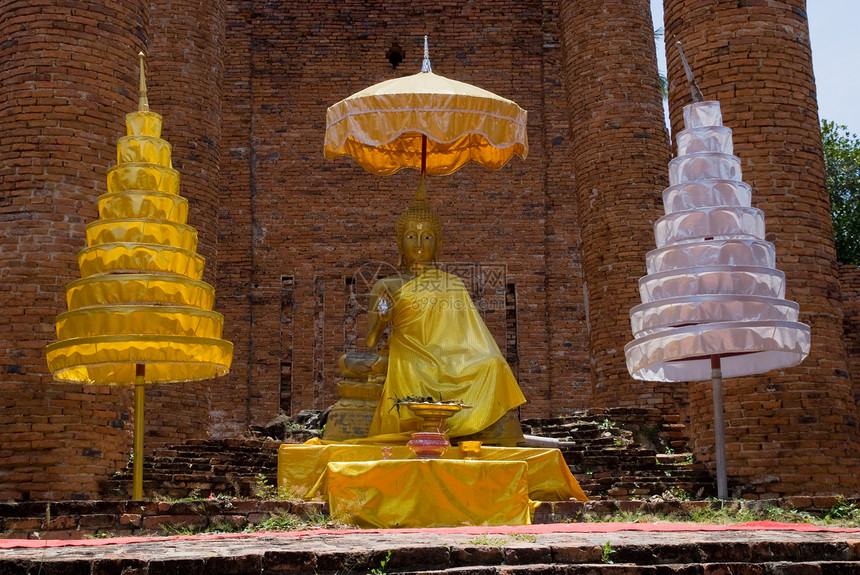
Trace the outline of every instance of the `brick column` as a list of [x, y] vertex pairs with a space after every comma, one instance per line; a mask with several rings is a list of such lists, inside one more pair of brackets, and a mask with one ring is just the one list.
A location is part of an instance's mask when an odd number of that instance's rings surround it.
[[64, 7], [47, 0], [1, 0], [0, 5], [0, 161], [0, 381], [0, 463], [0, 500], [87, 498], [95, 496], [98, 480], [124, 465], [131, 445], [130, 429], [126, 429], [132, 398], [129, 389], [53, 383], [46, 364], [44, 346], [55, 339], [54, 316], [66, 310], [65, 285], [79, 276], [76, 253], [86, 245], [85, 225], [97, 218], [97, 197], [106, 191], [106, 169], [116, 161], [115, 141], [124, 131], [124, 114], [136, 107], [137, 52], [144, 47], [148, 3], [131, 1], [112, 4], [110, 8], [87, 2]]
[[222, 104], [221, 94], [224, 70], [225, 10], [224, 0], [209, 0], [202, 2], [167, 0], [155, 0], [151, 4], [149, 55], [149, 69], [152, 76], [149, 97], [151, 108], [164, 116], [163, 137], [173, 144], [173, 165], [181, 174], [181, 194], [189, 199], [189, 222], [199, 233], [198, 252], [206, 258], [205, 281], [213, 283], [217, 276], [218, 190], [220, 167]]
[[[725, 382], [729, 485], [751, 499], [800, 493], [851, 493], [857, 491], [857, 417], [846, 360], [834, 246], [824, 174], [809, 37], [804, 0], [720, 2], [705, 0], [665, 0], [667, 45], [681, 40], [705, 98], [720, 100], [724, 123], [733, 129], [735, 154], [741, 158], [744, 180], [753, 186], [752, 204], [766, 212], [767, 239], [776, 244], [776, 266], [787, 275], [787, 298], [799, 302], [802, 321], [812, 327], [812, 354], [798, 368]], [[691, 427], [699, 459], [710, 460], [713, 446], [710, 383], [691, 386]], [[668, 60], [673, 131], [681, 129], [681, 107], [690, 100], [677, 50], [668, 49]]]
[[661, 214], [661, 193], [668, 181], [669, 145], [663, 117], [652, 26], [648, 0], [582, 0], [560, 2], [565, 53], [564, 77], [567, 94], [581, 238], [594, 399], [598, 406], [649, 406], [676, 410], [677, 401], [671, 397], [675, 386], [646, 382], [634, 382], [627, 372], [623, 347], [632, 337], [628, 310], [639, 302], [637, 279], [645, 274], [645, 253], [654, 247], [652, 224]]
[[[164, 117], [162, 137], [173, 145], [173, 165], [180, 173], [180, 194], [189, 200], [188, 224], [198, 231], [198, 252], [207, 260], [203, 279], [216, 287], [216, 295], [221, 295], [216, 282], [218, 267], [218, 218], [221, 139], [221, 93], [225, 29], [225, 9], [223, 0], [209, 0], [202, 2], [156, 0], [150, 4], [150, 39], [148, 44], [149, 70], [149, 100], [151, 109]], [[215, 380], [151, 386], [147, 399], [148, 430], [147, 445], [152, 446], [209, 435], [210, 400], [230, 385], [226, 376]], [[225, 319], [225, 339], [230, 339], [232, 328]], [[213, 311], [225, 313], [219, 299]], [[234, 406], [236, 398], [230, 397], [229, 403]]]

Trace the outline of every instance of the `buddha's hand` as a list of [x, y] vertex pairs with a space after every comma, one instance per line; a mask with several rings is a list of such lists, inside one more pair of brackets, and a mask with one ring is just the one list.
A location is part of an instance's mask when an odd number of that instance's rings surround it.
[[384, 321], [390, 321], [393, 311], [393, 302], [391, 296], [387, 291], [383, 291], [378, 297], [376, 303], [376, 310], [380, 318]]

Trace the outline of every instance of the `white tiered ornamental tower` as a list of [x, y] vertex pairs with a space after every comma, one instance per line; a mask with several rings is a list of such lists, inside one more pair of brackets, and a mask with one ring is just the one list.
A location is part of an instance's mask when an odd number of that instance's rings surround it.
[[656, 249], [647, 254], [647, 275], [638, 281], [642, 303], [630, 310], [634, 340], [625, 346], [628, 370], [635, 379], [676, 382], [712, 379], [712, 367], [722, 368], [722, 376], [734, 378], [797, 365], [810, 353], [810, 327], [798, 322], [798, 304], [785, 299], [785, 274], [775, 269], [775, 245], [766, 241], [763, 211], [750, 207], [751, 187], [742, 181], [740, 160], [733, 152], [731, 128], [723, 126], [719, 102], [707, 101], [684, 106], [685, 129], [677, 135], [678, 156], [669, 163], [670, 186], [662, 193], [666, 215], [655, 222]]

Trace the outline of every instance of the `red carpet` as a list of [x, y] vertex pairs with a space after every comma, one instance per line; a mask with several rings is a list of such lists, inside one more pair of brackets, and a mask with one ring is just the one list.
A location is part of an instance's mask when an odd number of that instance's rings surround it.
[[838, 528], [799, 523], [757, 522], [731, 525], [711, 525], [691, 523], [569, 523], [510, 526], [474, 526], [443, 528], [372, 530], [321, 530], [245, 533], [207, 534], [164, 537], [125, 537], [100, 539], [52, 540], [0, 539], [0, 548], [41, 548], [48, 547], [116, 545], [163, 541], [199, 540], [231, 538], [277, 537], [300, 537], [325, 534], [380, 533], [416, 533], [425, 532], [437, 534], [529, 534], [562, 533], [610, 533], [622, 531], [676, 532], [751, 531], [774, 531], [860, 533], [860, 528]]

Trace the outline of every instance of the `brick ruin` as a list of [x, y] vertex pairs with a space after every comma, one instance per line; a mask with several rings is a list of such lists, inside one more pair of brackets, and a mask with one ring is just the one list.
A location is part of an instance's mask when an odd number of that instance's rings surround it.
[[[698, 460], [714, 464], [710, 382], [674, 385], [633, 381], [625, 371], [623, 345], [632, 338], [628, 319], [650, 248], [672, 151], [662, 111], [648, 0], [554, 0], [282, 2], [162, 0], [70, 5], [48, 0], [0, 0], [0, 295], [0, 403], [0, 500], [85, 499], [96, 495], [98, 481], [124, 465], [131, 450], [131, 389], [53, 383], [45, 362], [44, 346], [55, 339], [54, 317], [65, 310], [65, 285], [79, 276], [76, 260], [114, 157], [125, 113], [137, 108], [136, 53], [148, 53], [149, 104], [164, 117], [164, 138], [174, 145], [173, 158], [207, 264], [204, 279], [217, 287], [216, 310], [225, 315], [225, 337], [236, 345], [232, 372], [220, 380], [148, 388], [146, 442], [149, 449], [190, 439], [235, 437], [283, 412], [325, 408], [336, 400], [337, 356], [364, 348], [363, 280], [369, 271], [395, 265], [394, 220], [415, 192], [417, 172], [373, 177], [348, 160], [324, 161], [322, 145], [326, 107], [370, 84], [419, 71], [423, 34], [429, 34], [434, 72], [508, 96], [529, 111], [530, 156], [493, 173], [475, 165], [428, 182], [429, 199], [445, 226], [443, 260], [467, 280], [529, 401], [522, 417], [550, 417], [588, 408], [646, 407], [681, 416]], [[835, 262], [804, 0], [664, 0], [667, 44], [682, 40], [706, 98], [719, 99], [756, 206], [766, 212], [768, 237], [777, 247], [777, 267], [788, 276], [788, 293], [813, 333], [812, 355], [798, 368], [725, 382], [729, 481], [753, 498], [858, 492], [856, 387], [860, 382], [859, 270]], [[670, 125], [677, 132], [689, 96], [678, 53], [668, 50]], [[399, 45], [406, 57], [396, 67], [387, 56]]]

